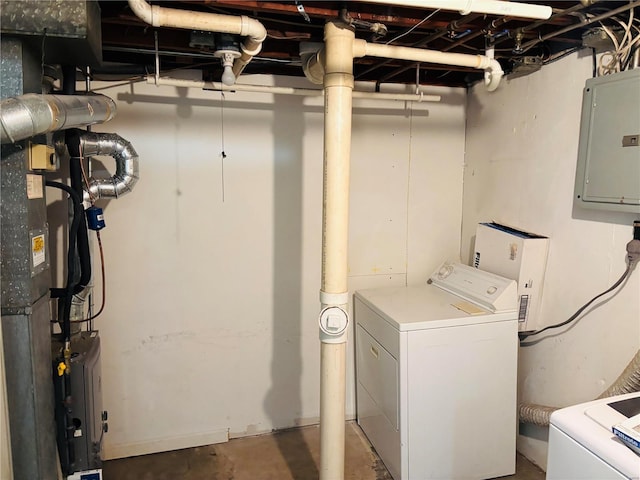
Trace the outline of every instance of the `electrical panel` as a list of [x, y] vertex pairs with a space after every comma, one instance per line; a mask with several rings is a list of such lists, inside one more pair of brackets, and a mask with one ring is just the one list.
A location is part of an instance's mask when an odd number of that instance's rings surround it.
[[640, 213], [640, 67], [618, 73], [594, 78], [587, 80], [583, 94], [582, 114], [574, 199], [575, 205], [584, 208], [634, 213]]

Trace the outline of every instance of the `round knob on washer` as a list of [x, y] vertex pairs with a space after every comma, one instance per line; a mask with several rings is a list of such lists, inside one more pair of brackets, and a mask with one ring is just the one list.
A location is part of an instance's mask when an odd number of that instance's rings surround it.
[[495, 286], [491, 286], [486, 290], [487, 294], [491, 295], [497, 292], [497, 287]]
[[442, 280], [448, 277], [453, 271], [453, 266], [448, 264], [444, 264], [439, 270], [437, 275], [438, 279]]

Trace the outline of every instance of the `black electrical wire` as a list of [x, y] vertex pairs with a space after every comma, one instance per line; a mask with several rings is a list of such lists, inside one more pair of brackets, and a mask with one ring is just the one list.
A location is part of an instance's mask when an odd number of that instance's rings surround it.
[[[85, 212], [82, 207], [80, 213], [80, 224], [77, 232], [76, 243], [74, 247], [74, 256], [76, 247], [78, 253], [80, 268], [80, 277], [74, 287], [73, 294], [77, 294], [84, 290], [91, 280], [91, 266], [90, 251], [87, 227], [86, 222]], [[66, 142], [71, 158], [69, 167], [70, 171], [71, 187], [79, 196], [82, 205], [83, 186], [81, 163], [82, 159], [80, 149], [80, 133], [83, 130], [71, 129], [66, 134]], [[66, 294], [66, 289], [53, 288], [50, 290], [51, 298], [60, 298]]]
[[[106, 303], [106, 280], [105, 269], [104, 254], [100, 232], [96, 230], [96, 234], [99, 248], [101, 263], [101, 269], [102, 291], [102, 299], [100, 308], [97, 313], [90, 315], [86, 318], [81, 320], [72, 320], [71, 323], [81, 323], [90, 322], [99, 316], [104, 310]], [[93, 330], [90, 323], [89, 330]]]
[[566, 320], [560, 323], [548, 326], [542, 329], [535, 331], [523, 331], [518, 333], [520, 341], [534, 335], [537, 335], [547, 330], [558, 328], [568, 324], [576, 320], [583, 311], [591, 305], [594, 301], [616, 289], [627, 277], [631, 271], [631, 265], [628, 265], [621, 277], [608, 289], [594, 297], [584, 305], [577, 310], [573, 315]]
[[61, 324], [63, 336], [65, 340], [70, 339], [70, 314], [72, 299], [74, 294], [75, 260], [75, 256], [76, 240], [80, 223], [83, 218], [84, 211], [82, 205], [82, 200], [78, 193], [68, 185], [58, 182], [47, 180], [46, 186], [60, 189], [68, 193], [73, 203], [74, 209], [74, 213], [71, 224], [69, 228], [69, 234], [67, 258], [67, 278], [66, 285], [64, 289], [65, 294], [63, 303]]
[[[70, 170], [70, 185], [79, 195], [81, 199], [83, 196], [83, 190], [82, 167], [83, 157], [80, 144], [80, 135], [83, 130], [75, 130], [71, 132], [67, 132], [68, 137], [67, 144], [71, 157], [69, 166]], [[78, 241], [77, 246], [81, 269], [81, 276], [78, 283], [83, 289], [90, 283], [92, 274], [91, 267], [90, 251], [87, 227], [85, 213], [83, 208], [82, 215], [83, 219], [78, 234]]]
[[[67, 259], [67, 280], [64, 297], [62, 331], [64, 342], [63, 357], [66, 367], [70, 369], [70, 359], [71, 323], [70, 316], [73, 296], [78, 288], [78, 292], [83, 290], [90, 280], [91, 274], [86, 219], [82, 200], [83, 194], [81, 177], [79, 183], [74, 178], [73, 159], [70, 164], [71, 186], [47, 180], [46, 185], [61, 189], [69, 194], [73, 202], [74, 212], [69, 232]], [[62, 377], [63, 395], [57, 401], [61, 402], [64, 409], [63, 424], [66, 447], [64, 456], [68, 463], [64, 466], [65, 473], [73, 473], [75, 464], [74, 425], [70, 409], [72, 390], [70, 373], [66, 371]], [[75, 94], [76, 72], [75, 66], [63, 65], [63, 93], [67, 95]], [[77, 133], [70, 139], [72, 132], [66, 131], [65, 136], [66, 143], [72, 157], [78, 157], [80, 139]], [[76, 252], [80, 258], [80, 280], [75, 284]]]

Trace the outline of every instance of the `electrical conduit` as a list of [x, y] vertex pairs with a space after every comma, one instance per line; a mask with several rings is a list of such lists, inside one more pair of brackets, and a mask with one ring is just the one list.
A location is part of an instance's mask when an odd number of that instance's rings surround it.
[[145, 0], [128, 0], [129, 5], [133, 12], [144, 22], [157, 27], [166, 27], [222, 33], [236, 34], [246, 38], [241, 46], [241, 57], [234, 59], [233, 72], [236, 77], [240, 75], [248, 62], [261, 51], [262, 45], [267, 35], [265, 27], [257, 20], [244, 16], [237, 16], [217, 14], [205, 12], [196, 12], [163, 7], [148, 4]]

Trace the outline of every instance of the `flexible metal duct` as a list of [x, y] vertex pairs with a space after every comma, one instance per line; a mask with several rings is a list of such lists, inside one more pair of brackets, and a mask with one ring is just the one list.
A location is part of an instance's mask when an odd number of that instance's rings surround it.
[[639, 350], [616, 381], [604, 392], [598, 397], [598, 399], [629, 393], [640, 391], [640, 350]]
[[89, 189], [84, 193], [85, 200], [103, 198], [116, 198], [131, 191], [138, 179], [138, 155], [130, 143], [117, 134], [88, 132], [83, 131], [79, 134], [81, 151], [83, 156], [112, 156], [116, 162], [116, 172], [111, 178], [100, 178], [90, 177], [89, 182]]
[[103, 95], [90, 95], [76, 96], [26, 94], [21, 96], [2, 99], [0, 106], [1, 144], [12, 143], [41, 134], [58, 130], [84, 126], [109, 121], [116, 115], [116, 104], [112, 99]]
[[[622, 373], [610, 387], [601, 394], [598, 398], [599, 399], [627, 393], [631, 393], [640, 391], [640, 349]], [[559, 408], [532, 404], [523, 403], [519, 405], [519, 416], [520, 422], [533, 424], [543, 426], [548, 426], [550, 422], [550, 415]]]

